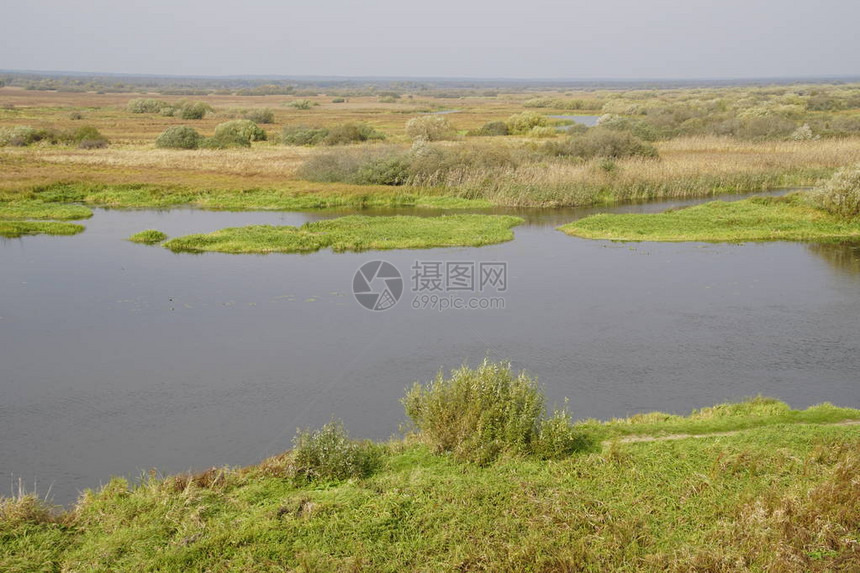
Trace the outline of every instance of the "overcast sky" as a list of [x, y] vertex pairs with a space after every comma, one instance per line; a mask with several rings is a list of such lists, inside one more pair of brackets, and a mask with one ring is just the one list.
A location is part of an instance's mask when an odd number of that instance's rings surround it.
[[816, 2], [769, 0], [439, 0], [416, 3], [408, 0], [245, 0], [239, 3], [222, 0], [4, 0], [0, 16], [0, 69], [111, 72], [182, 75], [279, 75], [549, 78], [717, 78], [860, 75], [860, 0], [820, 0]]

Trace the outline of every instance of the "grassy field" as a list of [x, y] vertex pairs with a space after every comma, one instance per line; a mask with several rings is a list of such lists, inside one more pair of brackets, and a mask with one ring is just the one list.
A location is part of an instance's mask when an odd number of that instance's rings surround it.
[[[385, 571], [856, 571], [860, 564], [860, 481], [860, 424], [860, 411], [823, 406], [797, 412], [776, 401], [759, 398], [745, 403], [715, 406], [684, 417], [653, 413], [607, 423], [585, 422], [580, 427], [608, 441], [562, 459], [546, 461], [529, 456], [504, 455], [489, 465], [464, 464], [434, 450], [417, 435], [375, 446], [372, 470], [362, 477], [301, 481], [290, 478], [297, 456], [291, 452], [251, 467], [212, 469], [198, 474], [161, 477], [153, 472], [134, 485], [117, 477], [101, 490], [85, 492], [73, 509], [58, 514], [27, 493], [0, 501], [0, 570], [9, 571]], [[683, 431], [697, 432], [698, 437], [667, 435]], [[636, 434], [636, 441], [617, 436]]]
[[349, 216], [307, 223], [299, 227], [259, 225], [223, 229], [207, 234], [190, 235], [171, 239], [163, 245], [174, 252], [267, 253], [307, 253], [330, 247], [335, 252], [392, 249], [411, 249], [462, 246], [480, 246], [513, 240], [512, 228], [524, 221], [519, 217], [468, 214], [431, 217], [393, 216], [384, 217]]
[[662, 213], [650, 214], [597, 214], [560, 227], [563, 232], [576, 237], [622, 241], [669, 241], [733, 242], [786, 240], [795, 241], [839, 241], [860, 239], [860, 220], [835, 216], [811, 204], [802, 193], [781, 197], [754, 198], [733, 202], [717, 201]]

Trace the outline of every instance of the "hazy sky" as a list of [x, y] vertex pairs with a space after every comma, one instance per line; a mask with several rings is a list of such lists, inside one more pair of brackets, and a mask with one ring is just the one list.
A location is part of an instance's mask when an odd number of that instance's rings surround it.
[[246, 0], [237, 3], [218, 0], [4, 0], [0, 16], [0, 69], [24, 69], [190, 75], [301, 75], [550, 78], [694, 78], [860, 75], [860, 0], [821, 0], [814, 2], [775, 0], [442, 0], [414, 2], [407, 0], [302, 0]]

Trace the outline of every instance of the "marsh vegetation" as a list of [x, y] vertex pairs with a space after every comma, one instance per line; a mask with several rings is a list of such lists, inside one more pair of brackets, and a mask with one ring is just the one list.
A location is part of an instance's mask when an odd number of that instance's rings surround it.
[[[426, 115], [427, 111], [451, 108], [451, 97], [431, 90], [371, 92], [335, 90], [288, 99], [278, 89], [211, 93], [193, 101], [169, 94], [157, 97], [1, 88], [0, 98], [7, 106], [0, 111], [0, 163], [9, 174], [0, 184], [0, 191], [20, 193], [59, 183], [118, 186], [148, 184], [166, 195], [207, 193], [219, 191], [339, 197], [359, 193], [370, 196], [390, 195], [393, 187], [407, 188], [410, 195], [478, 199], [505, 206], [575, 206], [653, 198], [680, 198], [815, 184], [841, 167], [860, 162], [860, 89], [855, 85], [818, 85], [677, 89], [494, 91], [458, 91], [457, 115]], [[572, 110], [601, 116], [596, 127], [575, 126], [560, 133], [552, 116]], [[110, 148], [73, 150], [74, 145], [102, 140], [111, 142]], [[84, 117], [93, 133], [83, 134], [71, 114]], [[308, 199], [305, 204], [324, 207], [327, 203]]]

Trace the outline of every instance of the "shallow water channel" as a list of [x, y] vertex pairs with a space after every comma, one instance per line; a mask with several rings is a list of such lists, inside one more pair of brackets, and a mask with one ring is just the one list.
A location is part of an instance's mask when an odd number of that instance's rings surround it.
[[[134, 232], [153, 227], [173, 236], [250, 224], [296, 224], [341, 212], [314, 213], [96, 210], [84, 233], [73, 237], [31, 237], [0, 241], [0, 488], [20, 479], [61, 503], [72, 502], [81, 488], [98, 486], [111, 475], [136, 476], [151, 467], [167, 473], [212, 466], [250, 464], [287, 448], [297, 427], [322, 425], [334, 414], [357, 436], [384, 439], [395, 433], [405, 417], [399, 401], [406, 386], [431, 379], [438, 370], [503, 358], [537, 376], [552, 405], [568, 397], [574, 416], [604, 418], [655, 410], [679, 413], [760, 393], [779, 397], [797, 408], [824, 401], [860, 408], [860, 247], [790, 243], [744, 244], [620, 244], [571, 238], [554, 227], [597, 211], [657, 211], [694, 202], [665, 202], [610, 208], [518, 211], [528, 222], [515, 229], [515, 241], [488, 247], [298, 255], [180, 254], [123, 240]], [[506, 263], [506, 287], [445, 293], [468, 299], [495, 298], [493, 309], [437, 310], [413, 307], [427, 291], [413, 291], [414, 269], [437, 263]], [[367, 311], [352, 296], [353, 277], [360, 266], [375, 259], [391, 262], [403, 276], [403, 293], [396, 306], [384, 311]], [[410, 213], [390, 209], [367, 214]]]

